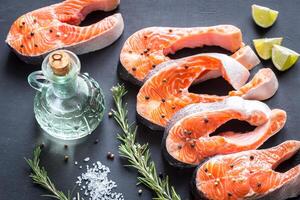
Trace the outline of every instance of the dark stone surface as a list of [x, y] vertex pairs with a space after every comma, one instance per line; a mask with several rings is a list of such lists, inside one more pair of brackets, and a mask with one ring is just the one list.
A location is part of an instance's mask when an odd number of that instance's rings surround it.
[[[40, 197], [45, 191], [34, 185], [28, 177], [30, 171], [23, 158], [30, 157], [34, 146], [45, 141], [46, 147], [42, 154], [42, 163], [58, 187], [65, 191], [74, 187], [76, 178], [83, 171], [73, 164], [75, 160], [81, 163], [86, 156], [92, 157], [90, 162], [100, 161], [111, 168], [110, 178], [116, 181], [119, 186], [117, 191], [123, 193], [126, 199], [151, 199], [152, 195], [148, 190], [143, 188], [143, 194], [139, 197], [136, 182], [136, 171], [122, 166], [126, 163], [117, 156], [114, 161], [106, 160], [107, 151], [113, 152], [116, 156], [119, 142], [115, 138], [120, 131], [117, 125], [105, 115], [104, 120], [94, 133], [78, 145], [70, 144], [68, 149], [64, 149], [65, 142], [53, 143], [44, 138], [35, 121], [33, 111], [33, 99], [35, 92], [27, 83], [27, 77], [31, 72], [39, 69], [41, 67], [28, 65], [20, 61], [5, 44], [4, 40], [11, 24], [15, 19], [25, 12], [58, 2], [53, 0], [1, 0], [0, 15], [0, 42], [0, 126], [0, 200], [22, 200], [45, 199]], [[299, 52], [300, 25], [299, 4], [294, 1], [255, 1], [255, 3], [271, 7], [280, 12], [278, 20], [274, 26], [268, 29], [260, 29], [252, 22], [250, 7], [254, 1], [237, 0], [233, 1], [177, 0], [122, 0], [120, 7], [116, 12], [121, 12], [125, 21], [125, 31], [121, 38], [112, 45], [100, 51], [81, 56], [82, 72], [87, 72], [98, 81], [106, 94], [107, 108], [107, 113], [113, 105], [110, 88], [120, 81], [116, 73], [119, 62], [119, 56], [120, 50], [126, 38], [139, 29], [150, 26], [177, 26], [181, 27], [206, 26], [221, 24], [232, 24], [242, 28], [245, 44], [251, 44], [251, 40], [255, 38], [284, 36], [284, 45]], [[278, 92], [271, 100], [267, 101], [268, 105], [273, 108], [282, 108], [288, 112], [288, 120], [286, 126], [280, 133], [270, 139], [263, 147], [269, 147], [280, 143], [288, 139], [300, 139], [298, 112], [300, 108], [300, 96], [299, 92], [300, 80], [300, 63], [284, 73], [276, 71], [271, 62], [267, 60], [252, 71], [252, 75], [260, 68], [264, 66], [274, 69], [279, 80], [280, 84]], [[170, 176], [171, 184], [175, 186], [183, 199], [191, 199], [190, 188], [192, 170], [179, 170], [171, 167], [162, 159], [160, 147], [163, 132], [153, 132], [140, 124], [137, 140], [142, 143], [148, 142], [158, 171], [164, 172]], [[218, 79], [194, 86], [193, 91], [214, 94], [225, 94], [230, 88], [223, 80]], [[126, 97], [129, 107], [130, 120], [135, 120], [135, 106], [138, 87], [131, 84], [125, 84], [130, 91]], [[206, 51], [220, 51], [220, 49], [210, 48], [202, 49], [198, 48], [193, 50], [183, 50], [172, 57], [180, 57]], [[107, 15], [101, 12], [96, 12], [89, 16], [85, 24], [97, 21]], [[285, 170], [299, 163], [300, 159], [296, 157], [282, 166], [280, 170]], [[64, 155], [69, 155], [69, 163], [64, 163]], [[99, 138], [99, 143], [94, 145], [94, 140]]]

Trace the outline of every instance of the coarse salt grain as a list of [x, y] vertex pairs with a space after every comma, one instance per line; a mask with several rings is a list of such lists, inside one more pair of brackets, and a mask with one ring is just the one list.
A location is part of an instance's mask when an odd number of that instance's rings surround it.
[[76, 185], [77, 183], [80, 187], [80, 190], [82, 190], [84, 195], [88, 197], [89, 197], [90, 200], [124, 200], [122, 193], [120, 193], [112, 192], [112, 190], [116, 188], [117, 184], [113, 181], [108, 179], [108, 174], [110, 173], [110, 169], [98, 161], [98, 162], [92, 164], [92, 165], [91, 169], [88, 164], [86, 167], [87, 171], [86, 172], [81, 174], [81, 176], [77, 177]]
[[87, 162], [91, 159], [88, 157], [87, 157], [83, 160], [86, 162]]

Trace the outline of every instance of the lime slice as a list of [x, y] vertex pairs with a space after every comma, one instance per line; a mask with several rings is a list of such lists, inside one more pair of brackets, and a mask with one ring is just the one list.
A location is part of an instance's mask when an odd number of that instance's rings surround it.
[[288, 69], [295, 64], [298, 59], [299, 55], [298, 53], [294, 51], [284, 47], [278, 45], [274, 45], [272, 51], [272, 59], [273, 63], [278, 70], [283, 71], [287, 70]]
[[273, 24], [276, 20], [279, 12], [266, 7], [260, 6], [254, 4], [253, 6], [252, 4], [252, 16], [256, 24], [264, 28], [267, 28], [273, 25]]
[[254, 39], [253, 42], [254, 46], [258, 54], [262, 59], [266, 60], [271, 58], [272, 54], [272, 49], [273, 45], [278, 44], [276, 45], [281, 45], [281, 43], [283, 39], [284, 38], [281, 37], [277, 38], [272, 38]]

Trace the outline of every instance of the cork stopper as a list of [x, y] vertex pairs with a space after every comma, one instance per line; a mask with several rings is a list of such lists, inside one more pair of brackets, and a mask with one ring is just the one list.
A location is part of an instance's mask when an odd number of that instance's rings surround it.
[[70, 61], [71, 59], [69, 55], [65, 52], [61, 50], [57, 50], [59, 51], [54, 51], [49, 57], [49, 64], [54, 74], [58, 76], [65, 76], [70, 70]]

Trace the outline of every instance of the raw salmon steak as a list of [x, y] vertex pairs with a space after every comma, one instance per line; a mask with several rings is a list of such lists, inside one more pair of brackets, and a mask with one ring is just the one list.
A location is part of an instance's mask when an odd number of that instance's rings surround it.
[[77, 54], [82, 54], [101, 49], [113, 43], [122, 34], [124, 27], [123, 20], [121, 14], [115, 14], [104, 19], [92, 25], [82, 27], [78, 26], [90, 12], [98, 10], [106, 11], [110, 11], [116, 8], [119, 4], [119, 0], [67, 0], [63, 2], [35, 10], [21, 16], [13, 23], [7, 36], [6, 42], [17, 54], [24, 61], [28, 63], [39, 63], [50, 52], [57, 49], [67, 49]]
[[290, 140], [272, 148], [260, 150], [251, 150], [233, 154], [214, 157], [200, 165], [196, 171], [193, 183], [195, 195], [200, 199], [221, 200], [231, 200], [246, 199], [252, 200], [256, 199], [267, 200], [282, 200], [291, 198], [300, 195], [300, 164], [283, 173], [278, 172], [274, 170], [279, 164], [293, 156], [300, 148], [300, 141]]
[[[201, 47], [205, 45], [210, 46], [219, 46], [232, 52], [235, 52], [243, 46], [242, 39], [242, 33], [237, 27], [230, 25], [217, 25], [219, 26], [183, 28], [165, 27], [151, 27], [145, 28], [136, 32], [127, 39], [121, 51], [120, 58], [121, 65], [119, 71], [121, 77], [134, 83], [141, 85], [148, 74], [152, 70], [161, 63], [170, 60], [167, 54], [171, 54], [181, 49], [186, 48], [190, 48]], [[253, 54], [256, 58], [256, 62], [258, 60], [254, 53]]]
[[[163, 130], [171, 118], [177, 111], [190, 104], [204, 102], [202, 103], [221, 101], [227, 96], [221, 96], [189, 93], [188, 89], [192, 84], [203, 81], [208, 79], [217, 77], [221, 74], [225, 80], [226, 80], [238, 91], [247, 82], [249, 75], [249, 71], [240, 63], [231, 57], [224, 54], [212, 53], [200, 54], [176, 60], [172, 60], [161, 63], [156, 69], [152, 71], [144, 84], [141, 88], [137, 96], [137, 113], [142, 122], [152, 129], [157, 130]], [[247, 97], [247, 91], [259, 91], [264, 84], [257, 85], [256, 82], [250, 81], [249, 85], [250, 89], [241, 94], [242, 92], [237, 93], [231, 92], [231, 95], [242, 96]], [[259, 71], [257, 76], [262, 77], [270, 74]], [[270, 90], [263, 96], [268, 97], [276, 92]], [[264, 80], [269, 81], [266, 77]], [[272, 88], [277, 90], [277, 87]], [[277, 81], [275, 74], [275, 81]]]
[[[224, 101], [212, 103], [205, 103], [193, 104], [184, 108], [175, 114], [165, 130], [163, 142], [164, 155], [171, 165], [182, 167], [193, 167], [197, 165], [206, 158], [221, 154], [228, 154], [257, 148], [263, 144], [266, 140], [278, 132], [284, 125], [286, 121], [286, 113], [282, 110], [276, 109], [270, 110], [268, 106], [260, 101], [250, 100], [245, 100], [240, 97], [227, 97]], [[233, 119], [247, 122], [256, 128], [252, 131], [245, 133], [237, 133], [230, 131], [211, 136], [209, 135], [215, 132], [218, 127]]]

